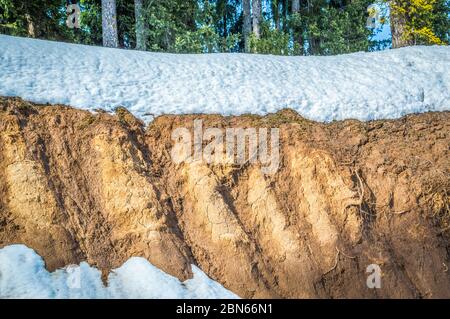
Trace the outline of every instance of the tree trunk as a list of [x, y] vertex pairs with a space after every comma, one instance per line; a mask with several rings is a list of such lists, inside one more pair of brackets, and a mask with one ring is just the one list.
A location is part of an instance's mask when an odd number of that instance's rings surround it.
[[27, 27], [27, 32], [29, 37], [35, 38], [36, 36], [34, 23], [30, 15], [29, 14], [25, 14], [25, 17], [27, 21], [28, 26]]
[[392, 39], [392, 48], [398, 48], [413, 45], [413, 40], [409, 38], [405, 33], [406, 29], [406, 17], [402, 14], [397, 11], [394, 7], [396, 5], [396, 1], [392, 1], [390, 7], [390, 23]]
[[288, 27], [287, 24], [289, 12], [288, 10], [289, 4], [288, 5], [289, 1], [287, 0], [283, 0], [282, 6], [283, 14], [283, 30], [287, 32], [288, 31]]
[[116, 7], [116, 0], [102, 0], [102, 26], [103, 46], [108, 47], [118, 47], [118, 35]]
[[277, 30], [280, 30], [280, 16], [279, 12], [280, 8], [280, 1], [282, 0], [271, 0], [273, 1], [272, 5], [273, 15], [274, 13], [275, 26]]
[[[300, 26], [297, 26], [293, 31], [294, 41], [297, 42], [300, 50], [299, 54], [300, 53], [302, 56], [304, 53], [304, 44], [302, 31]], [[300, 0], [292, 0], [292, 14], [300, 14]]]
[[136, 49], [139, 50], [146, 50], [146, 34], [144, 17], [143, 12], [143, 0], [135, 0], [135, 9], [136, 31]]
[[261, 34], [260, 28], [260, 24], [262, 16], [262, 5], [261, 0], [252, 0], [253, 25], [252, 30], [253, 28], [253, 32], [258, 39], [260, 38]]
[[251, 24], [251, 18], [250, 11], [251, 7], [250, 4], [250, 0], [243, 0], [243, 31], [245, 52], [250, 52], [250, 44]]
[[[314, 36], [310, 34], [308, 37], [308, 50], [309, 54], [313, 55], [317, 55], [321, 53], [320, 46], [320, 38], [316, 36]], [[320, 8], [318, 4], [313, 1], [307, 1], [307, 9], [308, 15], [314, 14], [318, 14], [321, 9]]]
[[227, 15], [227, 9], [224, 10], [223, 19], [223, 33], [225, 40], [228, 36], [228, 32]]
[[292, 0], [292, 13], [298, 13], [300, 10], [300, 0]]

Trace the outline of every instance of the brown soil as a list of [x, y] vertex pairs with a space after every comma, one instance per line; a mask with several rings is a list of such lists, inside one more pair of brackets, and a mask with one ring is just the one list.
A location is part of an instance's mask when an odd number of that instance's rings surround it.
[[[34, 105], [17, 98], [0, 98], [0, 247], [20, 242], [36, 250], [44, 259], [49, 270], [84, 261], [103, 270], [104, 276], [132, 256], [142, 256], [161, 269], [183, 280], [192, 276], [190, 265], [196, 264], [211, 277], [242, 297], [331, 298], [450, 298], [450, 160], [450, 112], [410, 115], [398, 120], [364, 122], [348, 121], [325, 124], [308, 121], [289, 109], [263, 117], [255, 116], [226, 117], [210, 115], [162, 116], [155, 119], [147, 128], [123, 108], [113, 115], [102, 112], [95, 114], [63, 106]], [[257, 164], [216, 166], [196, 163], [175, 164], [170, 157], [172, 145], [171, 132], [178, 127], [190, 128], [198, 117], [209, 127], [280, 127], [280, 168], [275, 175], [263, 175]], [[366, 285], [366, 266], [378, 263], [382, 271], [382, 289], [369, 289]]]

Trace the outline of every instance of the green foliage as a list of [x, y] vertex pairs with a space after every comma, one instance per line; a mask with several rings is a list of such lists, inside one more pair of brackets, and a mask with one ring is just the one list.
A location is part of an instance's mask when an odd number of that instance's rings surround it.
[[[81, 25], [81, 30], [73, 30], [75, 42], [90, 45], [102, 45], [102, 23], [101, 0], [80, 0], [79, 3], [81, 10], [81, 15], [80, 19]], [[126, 0], [116, 0], [117, 19], [119, 43], [122, 48], [135, 48], [135, 33], [134, 1]]]
[[289, 23], [294, 35], [294, 39], [297, 45], [295, 51], [313, 55], [330, 55], [369, 50], [372, 44], [369, 40], [372, 31], [366, 27], [367, 16], [367, 8], [372, 2], [372, 0], [356, 0], [349, 2], [337, 2], [321, 0], [312, 1], [312, 6], [301, 7], [300, 13], [291, 16]]
[[441, 40], [443, 44], [450, 44], [450, 0], [437, 0], [433, 8], [433, 18], [432, 29], [434, 34]]
[[[296, 55], [332, 55], [360, 51], [375, 50], [386, 46], [386, 43], [370, 41], [374, 31], [367, 28], [366, 23], [368, 15], [367, 7], [375, 1], [389, 1], [387, 0], [318, 0], [300, 1], [300, 11], [292, 15], [291, 0], [263, 0], [263, 16], [260, 28], [261, 36], [250, 35], [251, 52], [263, 54]], [[185, 53], [244, 52], [242, 0], [143, 0], [146, 48], [153, 51]], [[79, 0], [81, 11], [81, 29], [69, 29], [65, 23], [67, 16], [65, 9], [66, 0], [0, 0], [0, 33], [95, 45], [102, 45], [101, 0]], [[391, 0], [393, 13], [404, 17], [406, 27], [403, 35], [411, 44], [449, 44], [450, 19], [449, 0]], [[134, 49], [136, 45], [134, 0], [116, 0], [119, 41], [121, 47]]]
[[53, 40], [63, 40], [71, 37], [69, 30], [64, 26], [65, 14], [61, 9], [63, 6], [63, 0], [37, 0], [33, 1], [21, 0], [0, 0], [0, 32], [6, 34], [20, 36], [43, 37]]
[[[195, 31], [180, 31], [176, 37], [175, 44], [175, 52], [180, 53], [204, 53], [227, 52], [232, 51], [238, 44], [240, 40], [240, 34], [230, 34], [228, 30], [224, 31], [224, 25], [219, 22], [225, 13], [217, 9], [220, 2], [216, 4], [205, 1], [202, 6], [198, 8], [196, 18], [198, 26]], [[225, 10], [223, 7], [221, 10]]]
[[396, 0], [391, 2], [391, 15], [400, 19], [404, 24], [403, 40], [408, 43], [427, 45], [428, 44], [436, 44], [440, 45], [449, 43], [449, 38], [450, 22], [449, 18], [450, 12], [448, 0]]
[[212, 26], [203, 26], [193, 32], [186, 32], [182, 33], [176, 37], [175, 48], [175, 52], [180, 53], [205, 53], [228, 52], [238, 45], [240, 38], [239, 34], [230, 35], [226, 38], [221, 37]]
[[252, 53], [268, 54], [281, 55], [287, 55], [292, 54], [292, 49], [290, 46], [290, 35], [282, 30], [274, 29], [270, 28], [270, 23], [264, 20], [261, 24], [261, 35], [259, 39], [253, 34], [251, 34], [250, 39], [250, 47]]
[[147, 26], [146, 39], [147, 37], [147, 47], [154, 51], [158, 51], [175, 52], [175, 44], [177, 35], [182, 32], [192, 32], [196, 30], [195, 17], [197, 6], [196, 1], [190, 0], [173, 0], [169, 1], [144, 1], [144, 19]]
[[74, 34], [75, 42], [84, 44], [89, 45], [102, 45], [102, 25], [101, 4], [101, 0], [81, 0], [79, 4], [80, 4], [81, 12], [80, 21], [82, 30], [73, 30]]

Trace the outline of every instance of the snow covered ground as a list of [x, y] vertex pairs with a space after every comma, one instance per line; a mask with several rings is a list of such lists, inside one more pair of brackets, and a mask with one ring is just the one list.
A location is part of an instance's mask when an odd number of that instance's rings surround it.
[[131, 51], [44, 41], [0, 35], [0, 95], [17, 96], [36, 102], [62, 103], [86, 109], [103, 108], [110, 110], [119, 105], [125, 106], [136, 115], [147, 120], [146, 113], [157, 115], [165, 113], [219, 113], [227, 115], [247, 113], [266, 114], [289, 106], [308, 118], [320, 121], [340, 120], [350, 118], [365, 120], [399, 117], [408, 113], [450, 110], [450, 47], [415, 47], [372, 53], [360, 53], [328, 57], [290, 57], [236, 54], [180, 55]]
[[206, 276], [201, 270], [192, 265], [194, 278], [183, 282], [165, 273], [149, 263], [145, 258], [132, 257], [120, 267], [112, 271], [108, 278], [108, 287], [104, 286], [101, 280], [101, 272], [95, 268], [91, 267], [85, 262], [49, 273], [44, 267], [44, 260], [32, 250], [23, 245], [10, 245], [0, 250], [0, 299], [5, 298], [172, 298], [192, 299], [197, 298], [238, 298], [237, 296]]

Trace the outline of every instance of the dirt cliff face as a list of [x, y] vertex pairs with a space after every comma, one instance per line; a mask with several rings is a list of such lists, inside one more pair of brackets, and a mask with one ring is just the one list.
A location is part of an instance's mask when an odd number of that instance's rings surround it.
[[[85, 260], [106, 274], [133, 256], [142, 256], [161, 269], [183, 280], [192, 277], [190, 264], [196, 264], [211, 277], [242, 297], [333, 298], [359, 297], [364, 298], [417, 298], [450, 297], [450, 218], [449, 203], [450, 181], [450, 112], [411, 115], [398, 120], [369, 122], [347, 121], [324, 124], [308, 121], [289, 110], [262, 117], [255, 116], [227, 117], [208, 115], [164, 116], [156, 118], [147, 128], [124, 109], [119, 109], [115, 115], [100, 112], [95, 114], [62, 106], [34, 105], [16, 98], [0, 98], [0, 247], [16, 243], [26, 244], [43, 257], [49, 270]], [[199, 160], [175, 164], [170, 155], [173, 148], [172, 132], [179, 127], [193, 129], [194, 119], [203, 119], [203, 126], [224, 129], [230, 127], [280, 128], [280, 164], [275, 174], [264, 174], [257, 163], [212, 165]], [[377, 264], [382, 270], [381, 289], [368, 289], [366, 268], [371, 264]]]

